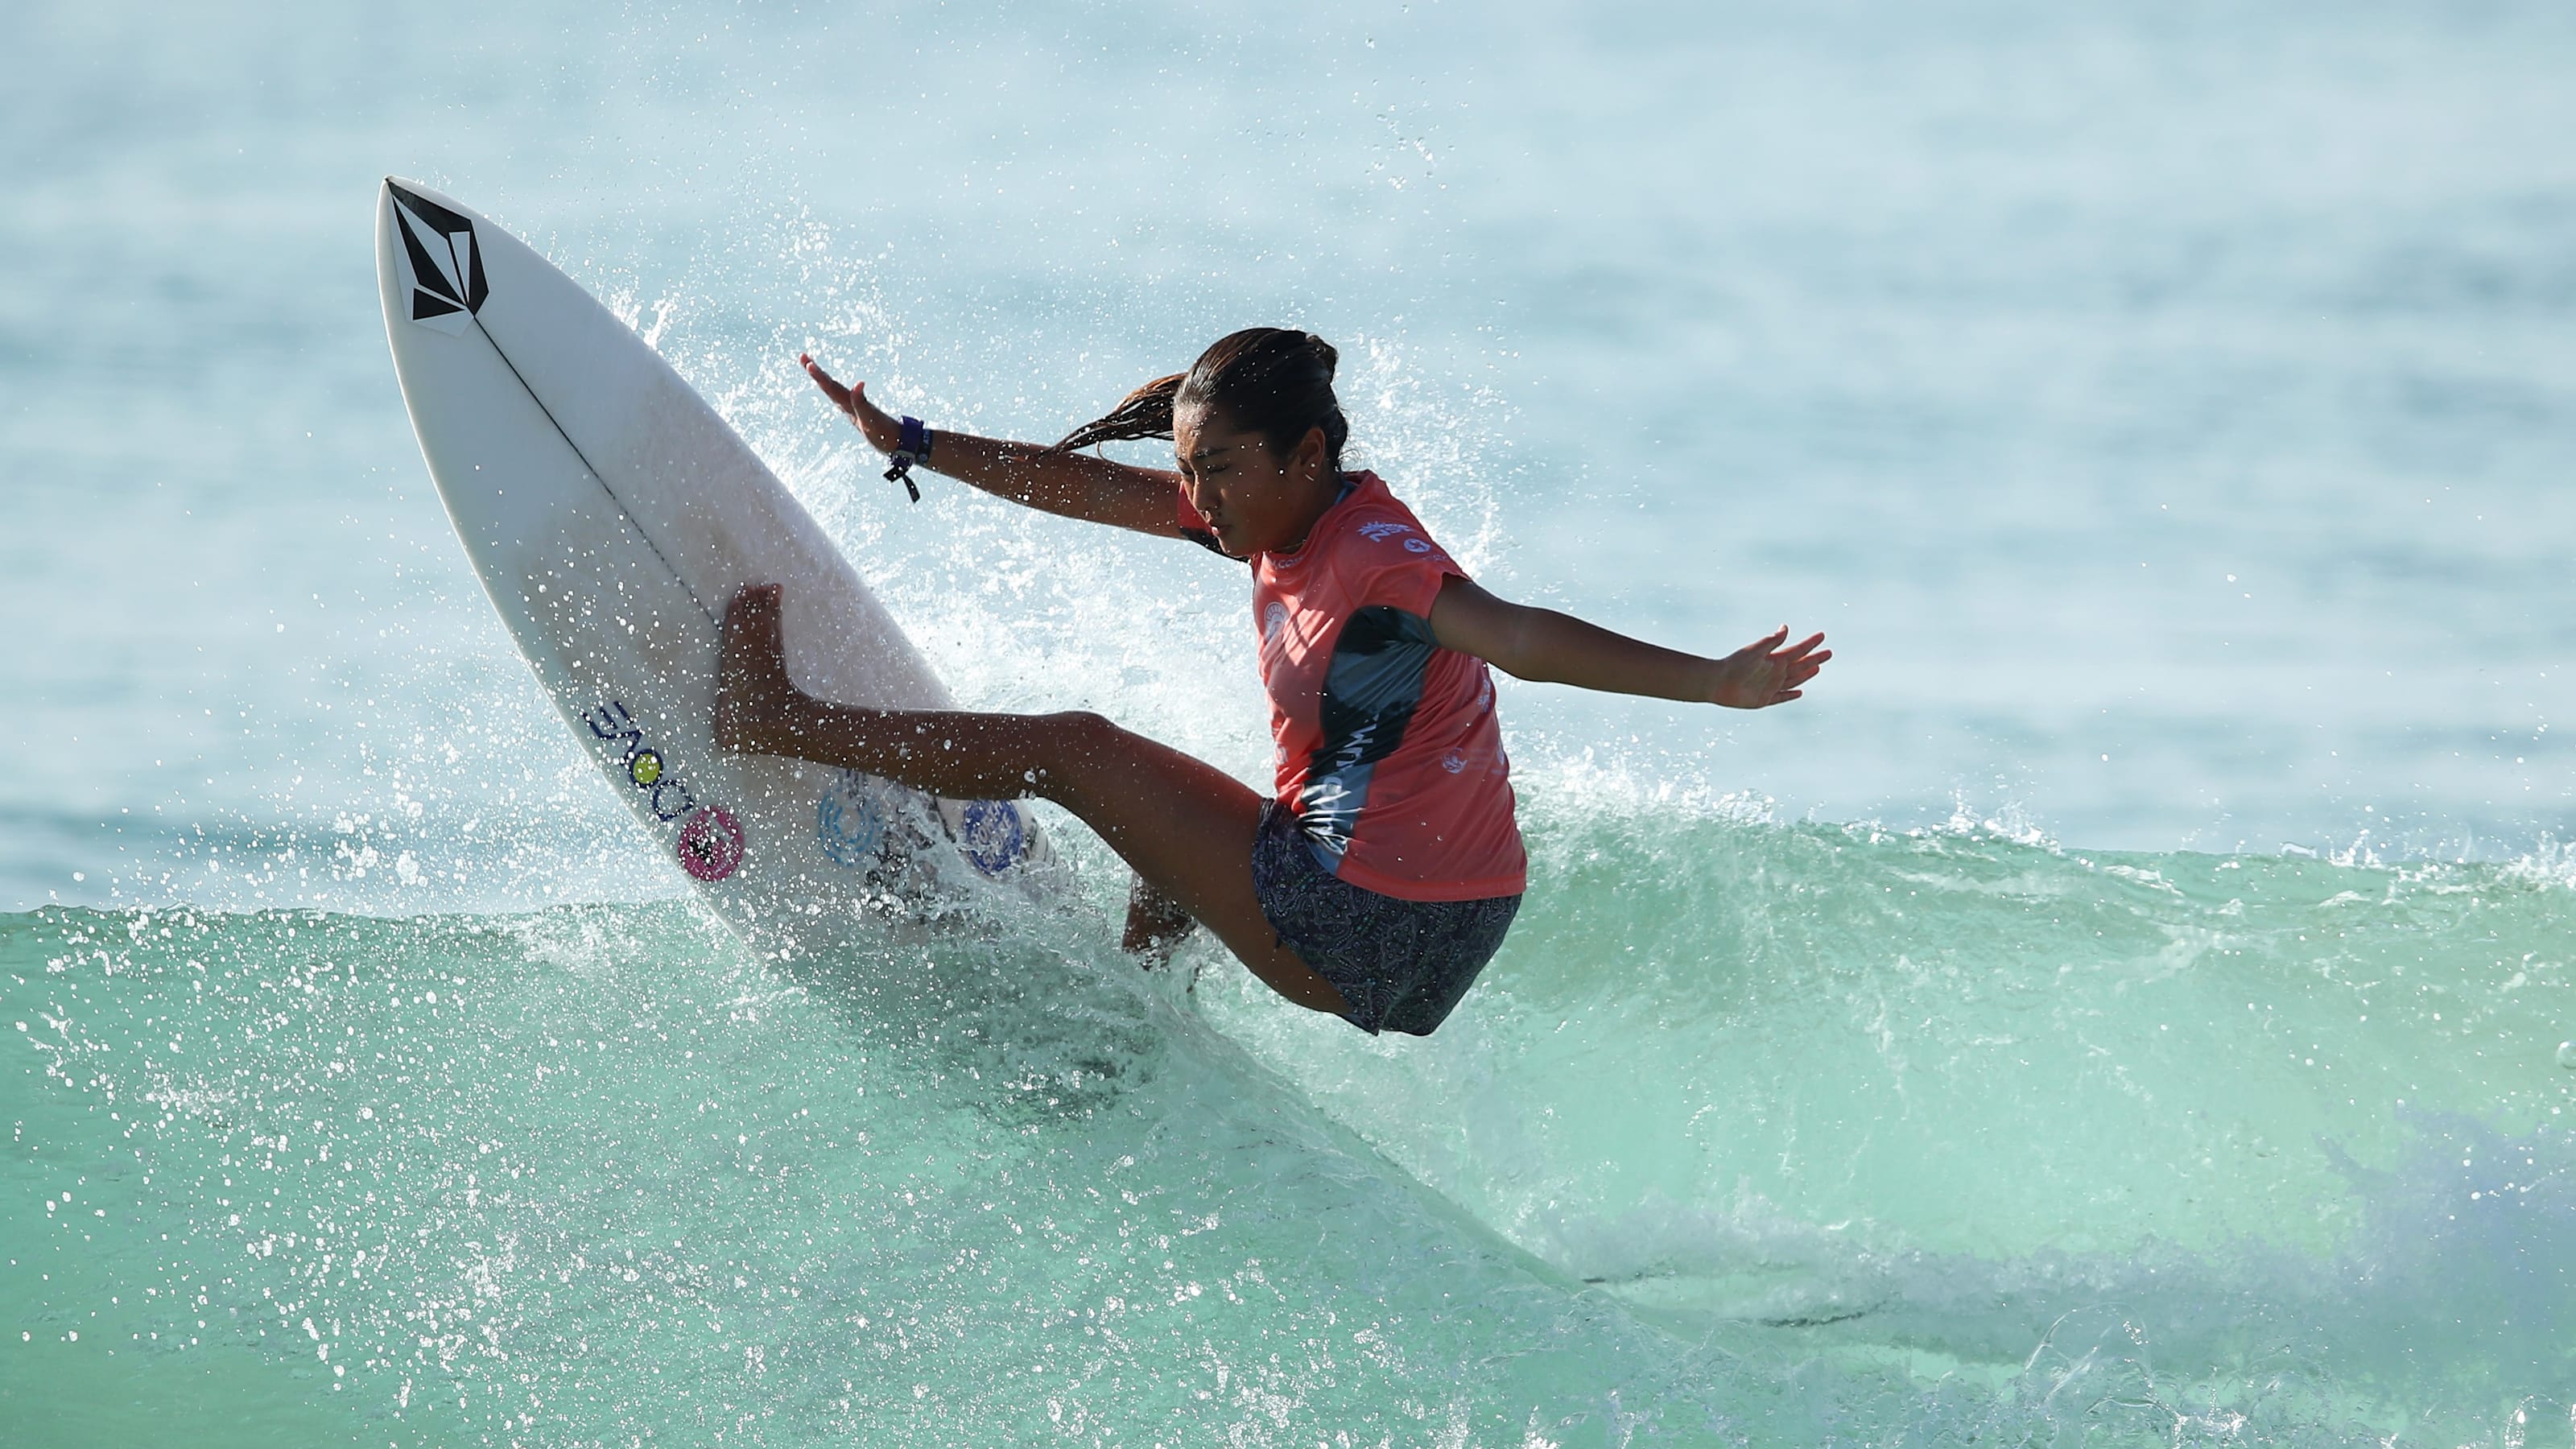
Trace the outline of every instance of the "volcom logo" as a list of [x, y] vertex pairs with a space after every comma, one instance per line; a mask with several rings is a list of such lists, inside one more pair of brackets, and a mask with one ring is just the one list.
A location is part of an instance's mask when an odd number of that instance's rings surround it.
[[488, 288], [471, 221], [389, 181], [388, 188], [394, 199], [394, 214], [412, 280], [410, 320], [450, 335], [460, 335], [488, 296]]

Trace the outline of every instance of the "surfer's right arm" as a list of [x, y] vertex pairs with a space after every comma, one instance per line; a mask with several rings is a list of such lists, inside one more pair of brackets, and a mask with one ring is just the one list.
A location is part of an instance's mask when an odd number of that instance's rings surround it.
[[[936, 433], [931, 457], [916, 464], [1007, 500], [1058, 515], [1125, 528], [1162, 537], [1182, 538], [1174, 504], [1182, 480], [1177, 472], [1131, 466], [1086, 453], [942, 430]], [[865, 397], [863, 382], [848, 387], [836, 381], [807, 355], [799, 360], [830, 400], [846, 414], [879, 451], [892, 454], [901, 442], [901, 423]]]

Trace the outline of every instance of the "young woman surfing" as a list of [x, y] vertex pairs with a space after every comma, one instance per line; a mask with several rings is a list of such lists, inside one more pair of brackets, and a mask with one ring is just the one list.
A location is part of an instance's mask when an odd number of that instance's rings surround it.
[[[1361, 1027], [1428, 1035], [1449, 1013], [1502, 942], [1524, 891], [1525, 865], [1487, 663], [1522, 679], [1755, 710], [1794, 699], [1830, 657], [1821, 634], [1788, 645], [1786, 627], [1724, 658], [1708, 659], [1645, 644], [1551, 611], [1510, 604], [1477, 587], [1373, 473], [1342, 471], [1347, 424], [1331, 389], [1337, 353], [1312, 333], [1256, 327], [1220, 339], [1186, 373], [1157, 380], [1052, 447], [940, 432], [891, 416], [804, 358], [814, 381], [895, 464], [894, 478], [919, 465], [1040, 510], [1198, 543], [1252, 566], [1260, 665], [1276, 748], [1276, 798], [1265, 799], [1220, 770], [1085, 712], [1039, 715], [861, 709], [801, 693], [785, 673], [777, 586], [746, 589], [728, 609], [715, 730], [722, 747], [850, 767], [953, 799], [1049, 798], [1091, 825], [1157, 895], [1205, 926], [1280, 996]], [[1076, 450], [1108, 440], [1173, 438], [1178, 471], [1132, 467]]]

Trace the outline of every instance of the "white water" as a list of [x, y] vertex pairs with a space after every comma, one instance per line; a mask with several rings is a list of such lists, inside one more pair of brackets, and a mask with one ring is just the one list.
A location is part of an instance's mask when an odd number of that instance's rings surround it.
[[[939, 1436], [1545, 1442], [2556, 1439], [2568, 1429], [2565, 882], [2566, 474], [2576, 455], [2576, 199], [2564, 16], [2521, 4], [2438, 17], [2398, 7], [1459, 11], [1421, 4], [1391, 15], [991, 10], [156, 14], [85, 5], [30, 11], [0, 159], [0, 458], [6, 458], [0, 905], [168, 903], [323, 915], [8, 917], [6, 1281], [0, 1412], [108, 1439], [223, 1412], [273, 1439]], [[1212, 559], [880, 483], [790, 365], [809, 344], [934, 423], [1050, 437], [1238, 324], [1295, 320], [1340, 342], [1360, 450], [1502, 591], [1708, 649], [1790, 622], [1833, 630], [1838, 662], [1807, 702], [1749, 719], [1506, 689], [1537, 884], [1505, 956], [1437, 1038], [1383, 1043], [1285, 1012], [1212, 957], [1193, 992], [1133, 978], [1108, 944], [1117, 873], [1089, 858], [1095, 919], [779, 971], [692, 922], [506, 650], [410, 445], [374, 311], [367, 205], [384, 172], [420, 174], [491, 210], [618, 304], [765, 450], [977, 704], [1096, 708], [1252, 777], [1265, 761], [1238, 575]]]

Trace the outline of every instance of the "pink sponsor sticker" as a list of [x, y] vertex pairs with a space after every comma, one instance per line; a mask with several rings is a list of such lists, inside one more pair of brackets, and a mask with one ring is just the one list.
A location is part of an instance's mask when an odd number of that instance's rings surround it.
[[677, 841], [677, 855], [686, 872], [701, 882], [721, 881], [734, 873], [741, 863], [745, 849], [744, 830], [727, 810], [712, 807], [699, 809], [682, 827]]

